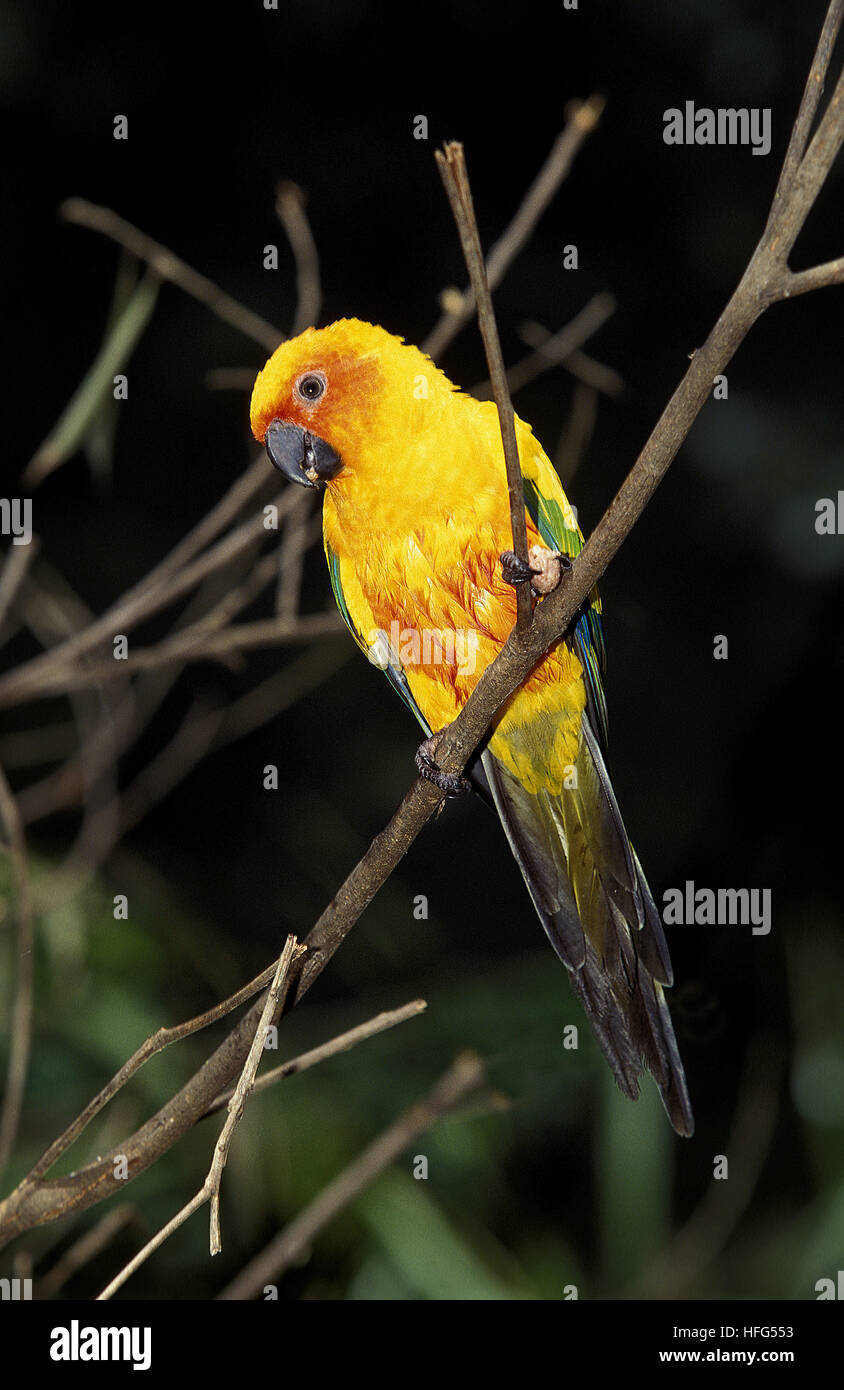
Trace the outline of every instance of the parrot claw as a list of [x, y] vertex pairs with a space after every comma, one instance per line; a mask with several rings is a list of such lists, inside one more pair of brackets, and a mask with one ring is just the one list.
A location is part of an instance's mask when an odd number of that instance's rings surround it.
[[526, 562], [520, 559], [513, 550], [508, 550], [499, 555], [503, 579], [513, 587], [529, 582], [539, 571], [535, 570]]
[[439, 768], [433, 756], [435, 739], [430, 737], [420, 745], [415, 756], [415, 763], [420, 776], [431, 782], [449, 798], [461, 797], [471, 792], [471, 783], [465, 778], [457, 774], [448, 773]]
[[513, 587], [530, 581], [533, 594], [538, 597], [549, 593], [559, 584], [562, 573], [571, 567], [571, 558], [558, 551], [551, 551], [541, 545], [533, 545], [529, 553], [529, 563], [520, 560], [513, 551], [504, 551], [500, 557], [503, 579]]

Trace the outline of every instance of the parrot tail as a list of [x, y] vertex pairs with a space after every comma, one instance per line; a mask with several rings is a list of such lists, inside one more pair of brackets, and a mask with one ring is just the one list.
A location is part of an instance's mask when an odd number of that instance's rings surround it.
[[627, 837], [600, 748], [584, 710], [576, 769], [576, 785], [555, 795], [545, 789], [531, 792], [486, 748], [481, 759], [493, 800], [545, 931], [563, 963], [622, 1092], [631, 1099], [638, 1099], [640, 1074], [645, 1066], [656, 1082], [671, 1123], [679, 1135], [691, 1136], [694, 1124], [683, 1068], [663, 990], [673, 982], [672, 968], [659, 914], [637, 857]]

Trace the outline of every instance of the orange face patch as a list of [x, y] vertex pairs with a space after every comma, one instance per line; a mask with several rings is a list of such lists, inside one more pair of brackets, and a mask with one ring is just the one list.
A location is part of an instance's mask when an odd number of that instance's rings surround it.
[[[374, 354], [358, 356], [327, 343], [313, 343], [313, 334], [304, 334], [300, 338], [281, 345], [269, 360], [256, 380], [251, 403], [251, 427], [256, 439], [263, 443], [269, 423], [276, 418], [299, 425], [322, 437], [341, 453], [347, 440], [344, 422], [353, 418], [357, 435], [376, 406], [382, 371]], [[296, 389], [296, 382], [309, 373], [323, 373], [327, 383], [324, 395], [312, 404], [302, 399]]]

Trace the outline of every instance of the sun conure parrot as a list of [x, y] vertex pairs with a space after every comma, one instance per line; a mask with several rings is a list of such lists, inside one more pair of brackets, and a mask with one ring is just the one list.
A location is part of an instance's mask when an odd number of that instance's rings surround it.
[[[251, 405], [251, 427], [279, 472], [299, 485], [324, 488], [323, 531], [331, 582], [339, 610], [360, 647], [380, 664], [429, 737], [454, 720], [482, 671], [503, 645], [515, 623], [518, 574], [513, 572], [511, 520], [497, 407], [460, 392], [422, 351], [375, 325], [348, 318], [288, 340], [275, 351], [256, 380]], [[595, 590], [568, 634], [552, 648], [501, 712], [473, 769], [473, 779], [491, 796], [546, 933], [564, 965], [623, 1093], [635, 1100], [643, 1066], [652, 1072], [675, 1130], [690, 1136], [693, 1122], [684, 1074], [663, 992], [673, 976], [661, 922], [638, 858], [627, 836], [605, 764], [607, 721], [602, 679], [605, 658], [599, 596]], [[556, 472], [527, 424], [515, 420], [532, 561], [578, 555], [583, 539]], [[436, 774], [424, 753], [420, 769]]]

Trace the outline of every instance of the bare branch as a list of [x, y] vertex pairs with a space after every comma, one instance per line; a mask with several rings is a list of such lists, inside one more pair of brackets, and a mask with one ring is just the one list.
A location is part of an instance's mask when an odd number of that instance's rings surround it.
[[87, 1126], [114, 1096], [119, 1092], [147, 1061], [168, 1046], [209, 1026], [225, 1016], [268, 985], [275, 969], [274, 963], [254, 979], [230, 996], [202, 1014], [179, 1025], [159, 1029], [142, 1044], [105, 1086], [52, 1144], [30, 1171], [27, 1181], [39, 1180], [72, 1145]]
[[471, 1052], [460, 1055], [427, 1096], [410, 1108], [375, 1140], [356, 1160], [345, 1169], [258, 1255], [238, 1275], [218, 1296], [221, 1301], [244, 1300], [256, 1297], [266, 1284], [275, 1280], [296, 1260], [320, 1231], [393, 1163], [410, 1144], [482, 1087], [485, 1079], [481, 1060]]
[[306, 948], [297, 946], [296, 938], [290, 934], [286, 941], [261, 1013], [249, 1051], [243, 1065], [237, 1086], [229, 1102], [227, 1117], [217, 1141], [208, 1174], [200, 1190], [126, 1265], [98, 1297], [98, 1301], [108, 1300], [170, 1235], [207, 1201], [211, 1202], [211, 1233], [210, 1246], [212, 1256], [221, 1251], [219, 1204], [220, 1185], [234, 1131], [241, 1118], [251, 1090], [264, 1047], [269, 1021], [275, 1009], [282, 986], [293, 959]]
[[[121, 756], [148, 723], [172, 686], [185, 663], [192, 658], [188, 655], [183, 662], [152, 663], [153, 671], [129, 688], [125, 698], [115, 705], [111, 727], [105, 728], [100, 720], [61, 766], [22, 790], [18, 796], [25, 825], [78, 801], [86, 768], [100, 758], [102, 741], [114, 738], [116, 756]], [[259, 536], [252, 546], [245, 548], [228, 563], [209, 575], [173, 625], [177, 633], [193, 632], [199, 636], [205, 632], [217, 631], [254, 599], [276, 574], [277, 562], [273, 553], [255, 562], [254, 553], [263, 540]], [[114, 675], [128, 675], [125, 669], [115, 673], [112, 662], [106, 664], [106, 678], [110, 682]], [[246, 571], [246, 577], [237, 583], [237, 571], [243, 567]], [[91, 679], [91, 666], [86, 665], [83, 683]], [[201, 618], [191, 624], [193, 613], [201, 613]]]
[[[184, 557], [195, 547], [197, 534], [206, 530], [210, 515], [163, 561], [86, 629], [0, 678], [0, 705], [19, 703], [26, 699], [60, 692], [87, 683], [75, 668], [80, 658], [111, 641], [115, 633], [124, 633], [172, 603], [265, 534], [264, 517], [259, 514], [246, 520], [190, 564], [184, 564]], [[280, 519], [294, 504], [298, 490], [291, 485], [274, 498]], [[173, 556], [178, 554], [183, 567], [176, 574]], [[227, 510], [231, 499], [230, 494], [224, 501]]]
[[73, 197], [63, 202], [59, 210], [62, 220], [102, 233], [148, 264], [158, 277], [179, 287], [207, 308], [211, 313], [270, 351], [274, 351], [285, 335], [261, 317], [246, 308], [204, 276], [189, 266], [171, 251], [109, 209], [91, 203], [83, 198]]
[[[513, 220], [501, 238], [491, 249], [486, 268], [489, 287], [494, 290], [525, 243], [530, 237], [538, 221], [569, 172], [577, 152], [600, 119], [605, 103], [602, 97], [594, 95], [586, 101], [571, 103], [566, 126], [558, 136], [546, 161], [524, 198]], [[421, 349], [435, 359], [439, 358], [460, 330], [470, 319], [474, 310], [474, 296], [470, 287], [457, 300], [456, 307], [447, 309], [423, 343]]]
[[562, 431], [552, 460], [564, 486], [568, 488], [578, 470], [593, 435], [597, 417], [598, 394], [595, 388], [578, 380], [575, 387], [570, 413]]
[[244, 736], [281, 713], [314, 689], [352, 658], [355, 652], [347, 645], [317, 641], [300, 656], [286, 663], [283, 670], [271, 676], [230, 704], [224, 713], [222, 723], [212, 745], [215, 750]]
[[28, 545], [20, 546], [12, 544], [4, 557], [2, 569], [0, 573], [0, 631], [1, 631], [27, 573], [40, 548], [40, 540], [33, 535]]
[[832, 0], [829, 6], [817, 47], [810, 69], [797, 117], [790, 138], [773, 201], [772, 212], [776, 212], [786, 194], [790, 192], [798, 168], [804, 156], [810, 132], [823, 91], [827, 71], [844, 13], [844, 0]]
[[[585, 384], [609, 396], [619, 396], [625, 388], [624, 379], [618, 372], [586, 354], [576, 349], [565, 357], [562, 364], [569, 373]], [[539, 323], [529, 321], [518, 327], [518, 336], [529, 346], [538, 351], [549, 350], [552, 342], [559, 335], [554, 335]], [[560, 332], [565, 333], [567, 325]]]
[[307, 642], [316, 638], [341, 635], [345, 630], [337, 613], [331, 611], [291, 618], [273, 618], [232, 625], [217, 632], [204, 623], [197, 624], [195, 628], [175, 633], [158, 644], [142, 649], [120, 661], [105, 661], [80, 671], [72, 670], [51, 677], [50, 688], [53, 693], [86, 688], [95, 681], [105, 683], [135, 672], [153, 670], [174, 661], [218, 660], [224, 661], [246, 650], [289, 643]]
[[[791, 276], [787, 263], [790, 253], [844, 140], [844, 70], [843, 70], [808, 148], [793, 171], [787, 174], [784, 166], [763, 236], [754, 258], [767, 254], [780, 272], [779, 277], [770, 276], [769, 301], [789, 297]], [[817, 107], [831, 55], [833, 43], [844, 11], [842, 0], [832, 0], [827, 15], [822, 36], [794, 129], [801, 128], [794, 150], [790, 144], [787, 158], [795, 159], [797, 149], [805, 140]], [[836, 282], [836, 262], [832, 262], [832, 279], [817, 278], [807, 289]], [[787, 188], [782, 188], [783, 179], [787, 179]]]
[[316, 534], [321, 534], [322, 524], [320, 516], [313, 525], [314, 491], [310, 489], [301, 489], [301, 502], [286, 517], [282, 541], [278, 555], [278, 577], [275, 608], [277, 616], [281, 618], [291, 618], [298, 612], [305, 556]]
[[[568, 358], [602, 326], [615, 311], [616, 303], [614, 297], [606, 293], [601, 293], [594, 296], [580, 312], [555, 334], [544, 339], [535, 351], [507, 370], [507, 382], [510, 392], [514, 394], [545, 371], [558, 364], [565, 364]], [[480, 397], [488, 397], [492, 383], [486, 380], [473, 388], [473, 394]]]
[[305, 210], [305, 198], [301, 188], [293, 182], [285, 181], [278, 185], [276, 197], [276, 213], [285, 230], [293, 252], [297, 274], [297, 306], [290, 332], [290, 337], [296, 337], [306, 328], [316, 323], [320, 310], [322, 298], [317, 250]]
[[37, 1281], [37, 1291], [40, 1301], [54, 1298], [71, 1278], [100, 1254], [125, 1227], [138, 1220], [138, 1213], [134, 1204], [126, 1203], [109, 1211], [65, 1251], [53, 1267]]
[[[302, 1072], [333, 1056], [349, 1050], [364, 1041], [418, 1015], [427, 1008], [426, 1000], [417, 999], [395, 1010], [380, 1013], [364, 1023], [339, 1035], [325, 1043], [274, 1068], [256, 1080], [253, 1090], [257, 1093], [292, 1075]], [[225, 1104], [233, 1093], [228, 1091], [215, 1100], [206, 1113], [213, 1114]]]
[[816, 289], [844, 283], [844, 257], [842, 257], [802, 271], [791, 272], [788, 281], [787, 293], [782, 297], [794, 297]]
[[[521, 469], [515, 431], [514, 411], [509, 391], [475, 215], [463, 148], [458, 142], [449, 142], [435, 156], [456, 222], [477, 306], [478, 318], [499, 419], [506, 469], [514, 553], [527, 566], [529, 558]], [[532, 600], [529, 585], [522, 584], [517, 587], [517, 627], [520, 632], [526, 631], [532, 620]]]

